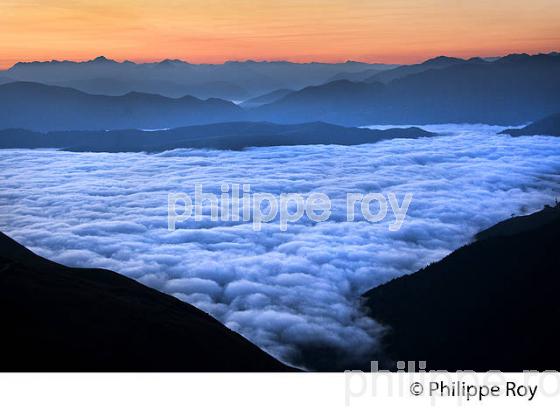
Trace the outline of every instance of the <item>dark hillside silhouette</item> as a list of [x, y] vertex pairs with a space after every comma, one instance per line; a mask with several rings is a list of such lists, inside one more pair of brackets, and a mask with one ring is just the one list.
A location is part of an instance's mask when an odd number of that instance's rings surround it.
[[557, 342], [559, 330], [560, 256], [558, 241], [560, 234], [560, 207], [546, 209], [529, 217], [517, 218], [504, 222], [480, 234], [481, 239], [454, 252], [445, 258], [413, 274], [398, 278], [369, 291], [363, 297], [371, 317], [388, 326], [388, 330], [383, 342], [387, 354], [391, 360], [427, 361], [427, 369], [438, 370], [510, 371], [560, 369], [560, 353]]
[[0, 314], [2, 326], [2, 337], [0, 341], [0, 371], [220, 371], [293, 371], [208, 315], [190, 305], [108, 270], [70, 268], [39, 257], [0, 232]]

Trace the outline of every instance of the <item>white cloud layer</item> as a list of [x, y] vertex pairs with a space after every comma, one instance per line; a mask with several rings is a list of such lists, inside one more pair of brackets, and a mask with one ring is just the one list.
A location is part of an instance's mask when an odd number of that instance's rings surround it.
[[[0, 229], [44, 257], [73, 266], [102, 267], [115, 270], [198, 306], [284, 361], [314, 369], [367, 365], [381, 328], [359, 310], [359, 295], [366, 290], [393, 277], [413, 272], [471, 240], [474, 233], [514, 214], [527, 213], [552, 202], [560, 187], [560, 138], [548, 137], [512, 137], [495, 135], [498, 126], [427, 126], [448, 135], [416, 140], [395, 140], [360, 146], [311, 146], [261, 148], [238, 152], [216, 152], [200, 150], [177, 150], [154, 155], [73, 153], [41, 150], [0, 150]], [[260, 232], [253, 231], [250, 223], [197, 221], [182, 222], [174, 233], [167, 230], [167, 196], [169, 192], [193, 192], [195, 182], [218, 194], [221, 183], [250, 183], [253, 192], [268, 192], [273, 194], [323, 192], [331, 198], [334, 212], [326, 223], [312, 223], [304, 218], [281, 233], [276, 223], [264, 225]], [[347, 192], [391, 192], [396, 192], [400, 201], [406, 191], [415, 194], [401, 231], [389, 232], [390, 218], [381, 223], [346, 222], [345, 200]]]

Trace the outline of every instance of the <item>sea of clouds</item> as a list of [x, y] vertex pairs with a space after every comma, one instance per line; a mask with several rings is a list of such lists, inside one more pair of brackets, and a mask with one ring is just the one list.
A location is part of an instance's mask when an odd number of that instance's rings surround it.
[[[340, 370], [349, 367], [366, 366], [375, 355], [382, 327], [364, 315], [359, 305], [359, 296], [368, 289], [397, 276], [415, 271], [470, 241], [476, 232], [514, 214], [526, 214], [553, 202], [560, 189], [560, 139], [552, 137], [512, 137], [495, 134], [503, 128], [479, 125], [424, 127], [442, 133], [439, 137], [410, 140], [394, 140], [362, 146], [312, 146], [257, 148], [239, 152], [196, 150], [175, 150], [159, 154], [127, 153], [74, 153], [49, 150], [0, 150], [0, 229], [44, 257], [72, 266], [109, 268], [196, 305], [285, 362], [310, 369]], [[186, 221], [173, 232], [167, 230], [167, 198], [169, 192], [192, 192], [196, 183], [202, 183], [205, 190], [218, 192], [222, 183], [250, 184], [252, 191], [276, 194], [323, 192], [331, 198], [334, 212], [327, 222], [314, 223], [304, 218], [281, 232], [276, 221], [255, 232], [250, 223], [234, 222]], [[376, 225], [366, 221], [346, 222], [346, 193], [395, 192], [400, 199], [407, 191], [414, 194], [403, 228], [396, 232], [389, 231], [390, 218]]]

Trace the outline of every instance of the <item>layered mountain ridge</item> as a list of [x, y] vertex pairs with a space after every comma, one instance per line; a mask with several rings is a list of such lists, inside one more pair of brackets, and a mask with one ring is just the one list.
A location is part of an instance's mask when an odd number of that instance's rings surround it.
[[289, 125], [260, 122], [232, 122], [198, 125], [167, 130], [151, 131], [134, 130], [94, 131], [67, 131], [40, 133], [21, 129], [12, 129], [0, 130], [0, 148], [56, 148], [78, 152], [158, 152], [182, 148], [201, 148], [223, 150], [239, 150], [251, 147], [283, 146], [321, 144], [354, 145], [377, 142], [389, 139], [431, 137], [435, 134], [416, 127], [385, 129], [381, 130], [345, 127], [320, 122]]
[[[3, 73], [14, 81], [0, 85], [0, 128], [23, 128], [42, 131], [63, 130], [96, 130], [134, 128], [172, 128], [189, 125], [233, 121], [263, 121], [291, 124], [319, 121], [348, 126], [384, 124], [481, 123], [500, 125], [521, 125], [560, 111], [560, 56], [555, 53], [534, 55], [512, 55], [490, 61], [478, 58], [466, 60], [440, 56], [420, 64], [386, 69], [362, 81], [339, 80], [327, 82], [333, 73], [352, 66], [356, 75], [365, 69], [361, 63], [348, 62], [342, 67], [320, 64], [297, 65], [298, 75], [294, 74], [292, 63], [277, 62], [264, 74], [256, 69], [265, 62], [228, 63], [207, 72], [207, 86], [222, 87], [224, 80], [217, 70], [241, 68], [248, 83], [255, 84], [268, 81], [268, 77], [285, 78], [273, 87], [259, 87], [259, 92], [252, 94], [256, 99], [242, 97], [247, 102], [239, 106], [223, 99], [201, 99], [186, 95], [188, 91], [175, 83], [173, 71], [164, 75], [174, 92], [173, 98], [148, 93], [153, 88], [140, 86], [152, 82], [148, 75], [138, 77], [139, 85], [120, 88], [121, 79], [99, 76], [92, 79], [89, 94], [73, 89], [72, 76], [84, 69], [82, 64], [106, 67], [136, 65], [107, 61], [80, 63], [35, 63], [14, 67], [16, 71], [30, 69], [30, 74], [13, 77], [11, 70]], [[142, 66], [142, 70], [166, 71], [168, 66], [184, 66], [196, 71], [201, 68], [183, 62], [167, 61], [156, 65]], [[46, 78], [56, 77], [58, 86], [39, 84]], [[289, 67], [291, 77], [303, 78], [287, 81], [285, 67]], [[118, 95], [102, 95], [106, 88]], [[329, 73], [329, 77], [318, 75], [319, 71]], [[252, 67], [249, 75], [246, 67]]]

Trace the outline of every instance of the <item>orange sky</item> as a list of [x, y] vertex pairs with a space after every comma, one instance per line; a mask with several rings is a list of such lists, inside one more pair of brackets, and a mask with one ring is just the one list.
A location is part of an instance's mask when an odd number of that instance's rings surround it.
[[265, 0], [0, 0], [0, 67], [5, 68], [18, 61], [61, 59], [86, 60], [101, 55], [118, 60], [151, 61], [177, 57], [192, 62], [221, 62], [225, 60], [263, 59], [285, 59], [293, 61], [343, 61], [348, 59], [372, 62], [413, 62], [437, 55], [471, 56], [478, 55], [489, 56], [517, 52], [542, 52], [560, 49], [560, 0]]

